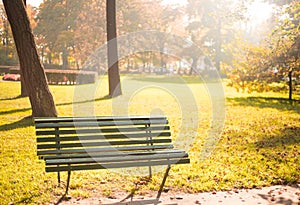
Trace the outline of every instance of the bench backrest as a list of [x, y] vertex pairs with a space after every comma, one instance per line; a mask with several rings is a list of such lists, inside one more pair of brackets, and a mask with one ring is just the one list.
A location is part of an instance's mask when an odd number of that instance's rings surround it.
[[128, 117], [67, 117], [45, 118], [35, 118], [35, 122], [37, 139], [37, 155], [41, 158], [58, 158], [62, 155], [80, 155], [85, 154], [90, 155], [116, 152], [120, 151], [127, 152], [158, 150], [168, 149], [173, 148], [172, 143], [170, 129], [167, 118], [163, 116], [154, 117], [140, 116], [130, 116]]

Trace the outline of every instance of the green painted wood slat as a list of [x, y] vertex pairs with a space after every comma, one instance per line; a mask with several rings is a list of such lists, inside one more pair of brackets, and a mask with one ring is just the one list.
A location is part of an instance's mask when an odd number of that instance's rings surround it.
[[59, 147], [60, 149], [67, 148], [89, 147], [109, 147], [113, 146], [130, 145], [137, 145], [148, 144], [155, 143], [153, 144], [171, 143], [171, 139], [155, 139], [149, 140], [151, 139], [147, 140], [132, 140], [112, 141], [92, 142], [71, 143], [49, 144], [41, 144], [37, 145], [37, 149], [56, 149]]
[[158, 124], [162, 124], [163, 125], [168, 124], [168, 121], [166, 120], [137, 120], [135, 121], [103, 121], [96, 122], [98, 121], [92, 122], [80, 122], [60, 123], [45, 123], [37, 124], [35, 125], [37, 129], [44, 128], [72, 128], [77, 127], [75, 128], [84, 127], [100, 127], [119, 126], [138, 125]]
[[130, 147], [112, 148], [96, 148], [78, 149], [73, 149], [55, 150], [37, 151], [37, 154], [38, 156], [43, 155], [58, 155], [63, 154], [90, 153], [102, 152], [117, 151], [142, 151], [147, 150], [166, 149], [173, 149], [173, 145], [155, 145], [151, 146], [134, 146]]
[[78, 164], [101, 163], [125, 162], [134, 161], [156, 160], [163, 159], [177, 159], [186, 158], [189, 156], [185, 153], [168, 153], [170, 154], [165, 154], [145, 155], [128, 155], [113, 157], [96, 157], [90, 158], [92, 157], [84, 158], [76, 158], [62, 159], [46, 160], [46, 166], [51, 165]]
[[56, 118], [50, 117], [38, 117], [34, 118], [34, 120], [36, 124], [40, 123], [51, 122], [70, 122], [77, 121], [75, 122], [92, 121], [110, 121], [115, 120], [113, 121], [130, 120], [146, 120], [167, 119], [166, 116], [95, 116], [93, 117], [54, 117]]
[[76, 166], [68, 166], [50, 167], [46, 167], [46, 172], [71, 171], [88, 170], [101, 169], [120, 168], [138, 167], [149, 166], [169, 165], [176, 164], [186, 164], [190, 163], [190, 159], [182, 159], [178, 160], [168, 160], [152, 161], [136, 162], [118, 163], [100, 164]]
[[123, 156], [127, 156], [134, 155], [132, 156], [138, 155], [142, 156], [147, 155], [166, 154], [180, 154], [184, 155], [186, 152], [181, 150], [173, 149], [169, 150], [164, 150], [148, 151], [130, 152], [108, 152], [100, 153], [80, 154], [70, 154], [58, 155], [54, 155], [44, 156], [43, 158], [44, 160], [57, 159], [66, 159], [73, 158], [71, 159], [79, 158], [83, 158], [92, 157], [90, 158], [99, 157], [114, 157], [119, 156], [117, 157]]
[[[172, 134], [166, 129], [169, 127], [165, 127], [165, 129], [152, 129], [152, 133], [146, 133], [145, 130], [141, 130], [144, 132], [139, 132], [141, 131], [136, 129], [136, 133], [132, 133], [135, 129], [131, 129], [129, 133], [124, 132], [120, 130], [119, 134], [115, 128], [112, 133], [111, 129], [109, 132], [101, 132], [103, 131], [97, 129], [89, 130], [78, 130], [80, 131], [72, 130], [61, 130], [56, 133], [55, 131], [41, 131], [37, 134], [38, 138], [36, 139], [43, 139], [39, 136], [45, 136], [45, 138], [45, 139], [49, 139], [52, 137], [46, 137], [47, 136], [49, 135], [53, 137], [53, 135], [58, 134], [61, 138], [74, 135], [80, 137], [80, 134], [82, 134], [82, 139], [84, 137], [89, 137], [89, 135], [86, 134], [90, 134], [94, 134], [90, 137], [94, 136], [97, 136], [109, 139], [109, 138], [113, 139], [114, 138], [135, 138], [140, 136], [143, 137], [146, 135], [155, 137], [156, 136], [169, 136]], [[37, 141], [40, 142], [42, 141]]]

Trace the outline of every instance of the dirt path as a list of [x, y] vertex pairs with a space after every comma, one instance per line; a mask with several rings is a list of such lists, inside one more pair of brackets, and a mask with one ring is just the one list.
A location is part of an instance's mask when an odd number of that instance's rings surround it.
[[69, 204], [89, 205], [118, 204], [123, 205], [155, 204], [176, 205], [174, 204], [183, 205], [195, 204], [206, 205], [274, 205], [300, 205], [300, 186], [283, 186], [277, 185], [279, 186], [266, 187], [259, 189], [248, 189], [236, 190], [221, 192], [213, 192], [192, 194], [178, 193], [163, 193], [160, 200], [162, 202], [158, 203], [154, 200], [155, 198], [155, 194], [156, 193], [152, 192], [144, 196], [134, 196], [132, 203], [130, 199], [125, 201], [121, 203], [120, 201], [127, 195], [125, 194], [117, 194], [109, 198], [105, 197], [99, 197], [84, 199], [76, 198], [72, 198], [68, 201], [65, 201], [60, 204], [66, 205]]

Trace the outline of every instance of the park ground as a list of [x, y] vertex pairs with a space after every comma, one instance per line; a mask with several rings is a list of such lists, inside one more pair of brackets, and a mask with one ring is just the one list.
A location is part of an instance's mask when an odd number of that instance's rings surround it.
[[[158, 204], [165, 205], [194, 205], [192, 204], [199, 205], [268, 205], [272, 204], [281, 205], [300, 205], [300, 187], [297, 185], [291, 186], [287, 186], [277, 185], [275, 186], [252, 189], [234, 189], [230, 191], [216, 191], [201, 193], [190, 194], [184, 193], [163, 193], [160, 199]], [[119, 202], [127, 195], [124, 193], [119, 193], [114, 196], [109, 198], [102, 196], [95, 197], [83, 199], [79, 197], [77, 198], [71, 198], [61, 203], [63, 205], [73, 204], [82, 205], [116, 204], [123, 205], [155, 204], [155, 193], [152, 192], [145, 195], [135, 196], [132, 200], [128, 199], [123, 202]]]
[[[108, 90], [106, 76], [100, 79], [100, 84], [95, 87], [91, 85], [82, 85], [78, 86], [70, 85], [50, 86], [57, 108], [59, 116], [85, 115], [90, 112], [96, 115], [105, 115], [120, 114], [127, 112], [132, 115], [164, 114], [168, 116], [174, 141], [179, 146], [187, 150], [191, 159], [191, 164], [174, 166], [171, 171], [165, 187], [170, 191], [163, 195], [169, 201], [172, 193], [179, 193], [183, 195], [183, 200], [188, 198], [187, 194], [196, 195], [204, 193], [213, 198], [222, 198], [222, 191], [232, 193], [232, 197], [236, 194], [232, 190], [260, 189], [264, 187], [269, 188], [275, 185], [287, 185], [294, 186], [300, 183], [300, 100], [300, 96], [295, 94], [293, 102], [287, 101], [287, 93], [240, 93], [223, 82], [226, 104], [225, 108], [226, 116], [220, 135], [211, 125], [214, 109], [211, 96], [216, 96], [213, 88], [216, 82], [205, 83], [194, 77], [183, 77], [179, 80], [174, 77], [146, 76], [122, 76], [122, 83], [124, 95], [120, 98], [112, 99], [106, 97]], [[36, 137], [28, 98], [19, 98], [20, 84], [15, 82], [0, 82], [0, 144], [1, 148], [0, 173], [0, 204], [50, 204], [58, 200], [64, 191], [65, 182], [58, 186], [55, 174], [45, 172], [43, 160], [38, 160], [36, 153]], [[71, 200], [83, 200], [95, 197], [95, 193], [101, 193], [102, 199], [111, 198], [119, 193], [128, 193], [133, 188], [140, 177], [130, 175], [130, 170], [124, 175], [117, 171], [102, 170], [96, 171], [75, 172], [72, 176], [70, 188]], [[159, 172], [153, 175], [152, 181], [145, 186], [140, 188], [137, 194], [146, 198], [149, 193], [158, 189], [163, 173]], [[214, 146], [210, 154], [203, 155], [202, 149], [205, 145], [205, 141], [210, 134], [215, 134]], [[183, 126], [182, 115], [191, 113], [196, 114], [200, 121], [195, 128], [194, 123], [188, 123]], [[181, 96], [177, 94], [187, 89], [189, 96]], [[118, 100], [123, 100], [128, 103], [124, 112], [124, 104], [119, 105]], [[196, 106], [188, 106], [192, 97], [195, 102]], [[173, 203], [180, 203], [180, 199]], [[66, 179], [66, 174], [61, 176]], [[199, 200], [199, 203], [207, 204]], [[180, 141], [176, 140], [183, 136]], [[182, 142], [192, 142], [186, 144]]]

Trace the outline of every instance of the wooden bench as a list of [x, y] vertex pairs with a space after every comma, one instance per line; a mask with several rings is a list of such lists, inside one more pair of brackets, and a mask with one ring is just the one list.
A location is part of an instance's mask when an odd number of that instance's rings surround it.
[[163, 116], [152, 117], [142, 116], [122, 116], [118, 117], [66, 117], [44, 118], [35, 118], [35, 124], [37, 139], [37, 154], [39, 158], [44, 160], [46, 172], [58, 172], [58, 181], [60, 184], [60, 172], [67, 172], [68, 176], [65, 195], [67, 194], [70, 182], [71, 171], [136, 167], [149, 167], [149, 174], [151, 177], [151, 166], [166, 166], [166, 171], [157, 195], [157, 199], [159, 199], [171, 166], [175, 164], [186, 164], [191, 162], [186, 151], [175, 149], [172, 144], [170, 129], [167, 118]]

